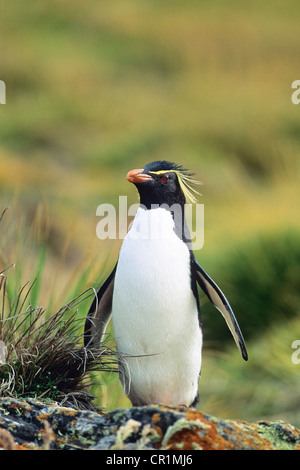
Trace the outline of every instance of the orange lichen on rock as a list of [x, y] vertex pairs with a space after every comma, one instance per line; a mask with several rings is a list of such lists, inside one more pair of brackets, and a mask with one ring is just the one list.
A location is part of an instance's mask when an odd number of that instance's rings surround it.
[[155, 413], [154, 415], [153, 413], [152, 419], [152, 423], [154, 424], [160, 421], [161, 418], [160, 417], [159, 413]]
[[4, 449], [5, 450], [15, 450], [16, 446], [16, 444], [13, 437], [9, 431], [5, 429], [0, 429], [0, 448]]
[[[300, 450], [300, 431], [289, 424], [281, 421], [263, 421], [254, 423], [231, 419], [223, 419], [184, 407], [177, 407], [165, 405], [156, 405], [115, 410], [103, 415], [88, 411], [50, 405], [30, 399], [28, 404], [24, 401], [11, 398], [2, 398], [0, 410], [1, 415], [0, 442], [2, 449], [14, 448], [18, 450], [33, 449], [89, 449], [102, 450], [106, 449], [185, 450], [189, 451], [196, 450]], [[5, 430], [1, 442], [1, 429]]]
[[63, 414], [66, 416], [76, 416], [76, 415], [78, 412], [79, 411], [74, 409], [68, 408], [66, 408], [62, 410]]
[[50, 415], [50, 413], [43, 413], [38, 416], [37, 417], [38, 420], [40, 421], [44, 421], [48, 419]]
[[23, 442], [22, 444], [16, 446], [16, 450], [40, 450], [40, 448], [39, 446], [32, 443], [27, 442]]
[[31, 411], [31, 406], [25, 402], [20, 402], [22, 403], [13, 403], [10, 405], [12, 409], [15, 409], [23, 413], [24, 414]]
[[[299, 443], [300, 438], [299, 431], [292, 426], [285, 423], [250, 423], [239, 420], [224, 420], [209, 416], [194, 410], [178, 408], [173, 408], [174, 413], [180, 413], [180, 418], [173, 423], [167, 430], [161, 443], [161, 449], [178, 450], [222, 450], [245, 449], [254, 450], [258, 449], [269, 450], [283, 448], [299, 448]], [[159, 421], [159, 413], [153, 415], [152, 420]], [[165, 411], [172, 408], [164, 406], [159, 409]], [[281, 439], [277, 438], [281, 433]], [[294, 440], [295, 446], [292, 445]]]

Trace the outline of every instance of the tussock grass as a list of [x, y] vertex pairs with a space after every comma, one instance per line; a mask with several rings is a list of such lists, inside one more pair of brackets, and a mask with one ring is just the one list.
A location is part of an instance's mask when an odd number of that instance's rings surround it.
[[4, 271], [0, 275], [0, 290], [1, 302], [0, 325], [1, 350], [0, 361], [0, 396], [48, 398], [77, 408], [94, 409], [93, 396], [88, 392], [90, 384], [90, 371], [111, 371], [115, 363], [113, 351], [109, 348], [91, 349], [83, 347], [82, 326], [83, 319], [78, 317], [78, 305], [87, 298], [92, 298], [93, 289], [83, 292], [51, 316], [47, 315], [45, 310], [41, 307], [25, 306], [34, 284], [27, 284], [22, 287], [14, 304], [7, 306], [6, 295], [7, 278]]
[[[14, 268], [13, 264], [0, 272], [0, 396], [33, 397], [53, 400], [62, 404], [81, 409], [95, 409], [94, 397], [89, 391], [92, 384], [91, 376], [92, 372], [114, 371], [116, 364], [115, 353], [111, 348], [104, 344], [98, 349], [83, 347], [83, 328], [86, 311], [86, 302], [91, 303], [95, 292], [94, 288], [86, 289], [53, 313], [51, 312], [53, 300], [48, 308], [44, 308], [35, 304], [38, 298], [41, 286], [45, 255], [43, 247], [37, 262], [41, 270], [33, 282], [27, 282], [19, 288], [9, 286], [9, 274]], [[85, 313], [79, 312], [83, 304]], [[5, 210], [0, 218], [0, 223], [4, 216]]]

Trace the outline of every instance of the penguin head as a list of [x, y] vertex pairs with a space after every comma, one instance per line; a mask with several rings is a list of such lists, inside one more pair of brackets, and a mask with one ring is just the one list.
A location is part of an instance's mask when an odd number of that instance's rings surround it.
[[183, 205], [187, 202], [196, 202], [194, 193], [198, 192], [190, 185], [196, 182], [191, 179], [191, 174], [180, 166], [172, 162], [166, 161], [156, 161], [146, 164], [143, 169], [135, 169], [128, 172], [127, 177], [127, 181], [134, 183], [138, 190], [141, 204], [149, 208], [152, 204], [159, 205], [164, 204], [170, 206], [177, 204]]

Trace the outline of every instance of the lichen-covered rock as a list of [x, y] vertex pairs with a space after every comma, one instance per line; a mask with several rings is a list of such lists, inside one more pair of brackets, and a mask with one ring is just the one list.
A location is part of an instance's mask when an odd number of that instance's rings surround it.
[[237, 420], [224, 420], [189, 409], [159, 405], [116, 410], [105, 414], [62, 407], [54, 403], [45, 403], [31, 399], [25, 401], [9, 398], [0, 398], [0, 448], [21, 450], [30, 449], [61, 449], [138, 450], [244, 450], [252, 449], [300, 450], [300, 431], [285, 422], [263, 422], [253, 423]]

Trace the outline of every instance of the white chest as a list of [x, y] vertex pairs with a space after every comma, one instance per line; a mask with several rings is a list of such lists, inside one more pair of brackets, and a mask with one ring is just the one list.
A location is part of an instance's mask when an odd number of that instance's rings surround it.
[[[164, 209], [146, 210], [139, 208], [134, 222], [121, 247], [115, 279], [112, 314], [114, 330], [118, 351], [127, 356], [124, 360], [127, 364], [124, 373], [128, 377], [122, 381], [126, 386], [131, 388], [135, 394], [150, 394], [147, 400], [172, 403], [169, 393], [182, 395], [182, 404], [186, 403], [185, 394], [195, 395], [201, 364], [202, 335], [199, 326], [196, 301], [191, 289], [190, 258], [188, 247], [175, 235], [172, 215]], [[188, 392], [181, 390], [187, 388]]]

